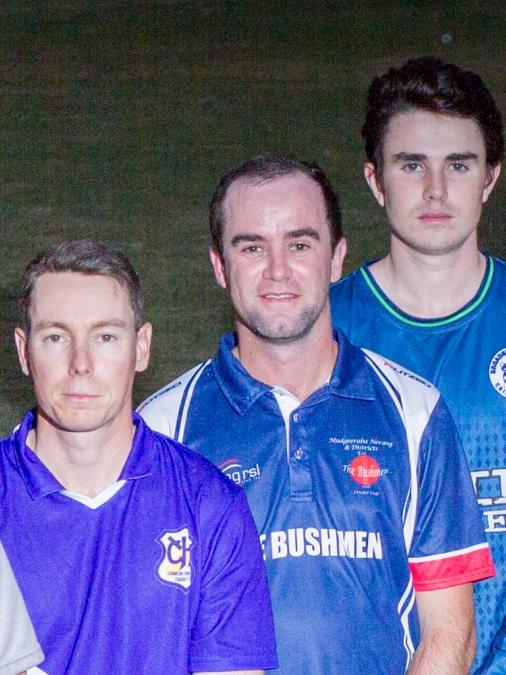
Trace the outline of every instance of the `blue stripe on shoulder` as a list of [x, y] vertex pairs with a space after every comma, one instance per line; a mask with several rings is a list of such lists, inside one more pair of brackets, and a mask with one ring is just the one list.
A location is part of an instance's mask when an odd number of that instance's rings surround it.
[[209, 362], [205, 361], [196, 370], [192, 376], [187, 383], [182, 396], [178, 411], [177, 419], [174, 434], [174, 438], [178, 439], [184, 410], [186, 405], [186, 401], [190, 390], [195, 379], [199, 377], [201, 372], [206, 366]]

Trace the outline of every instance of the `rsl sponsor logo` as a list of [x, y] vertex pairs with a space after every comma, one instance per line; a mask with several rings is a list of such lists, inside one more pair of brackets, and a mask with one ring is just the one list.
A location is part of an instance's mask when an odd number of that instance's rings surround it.
[[506, 347], [496, 353], [492, 359], [489, 366], [489, 378], [492, 385], [497, 392], [504, 397], [506, 397]]
[[163, 557], [156, 570], [159, 578], [166, 583], [173, 584], [186, 592], [190, 588], [192, 581], [191, 550], [193, 545], [193, 541], [187, 528], [186, 527], [176, 531], [167, 531], [158, 539], [164, 550]]
[[241, 486], [253, 480], [259, 479], [261, 475], [260, 467], [258, 463], [249, 467], [244, 467], [237, 458], [233, 458], [226, 460], [218, 465], [218, 466], [225, 475], [235, 483]]

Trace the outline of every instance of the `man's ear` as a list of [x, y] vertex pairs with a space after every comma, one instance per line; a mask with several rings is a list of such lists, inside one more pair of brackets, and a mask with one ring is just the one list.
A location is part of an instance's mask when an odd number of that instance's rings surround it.
[[366, 162], [364, 165], [364, 175], [367, 182], [374, 196], [380, 205], [383, 207], [385, 206], [384, 195], [380, 179], [377, 172], [377, 168], [370, 162]]
[[212, 245], [209, 249], [209, 255], [210, 259], [213, 269], [215, 278], [218, 284], [223, 288], [227, 288], [228, 285], [227, 282], [224, 260], [222, 256]]
[[337, 244], [334, 252], [331, 264], [331, 282], [333, 283], [339, 280], [342, 274], [342, 270], [344, 261], [347, 251], [347, 243], [345, 238], [341, 236], [341, 238]]
[[501, 172], [501, 165], [500, 163], [495, 166], [488, 169], [487, 172], [487, 178], [484, 189], [482, 199], [482, 203], [485, 203], [488, 199], [498, 179]]
[[30, 367], [30, 363], [28, 347], [28, 339], [24, 331], [21, 327], [16, 327], [14, 333], [14, 337], [18, 355], [19, 362], [22, 370], [25, 375], [30, 376], [31, 372]]
[[136, 341], [136, 361], [135, 368], [136, 372], [141, 372], [145, 370], [149, 364], [151, 340], [152, 338], [152, 327], [151, 323], [144, 323], [137, 332]]

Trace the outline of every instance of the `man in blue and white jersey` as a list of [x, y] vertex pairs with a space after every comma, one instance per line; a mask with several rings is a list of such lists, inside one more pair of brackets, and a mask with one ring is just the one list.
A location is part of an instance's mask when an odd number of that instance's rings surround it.
[[58, 244], [34, 259], [24, 273], [21, 301], [25, 319], [14, 335], [23, 372], [32, 377], [38, 406], [0, 446], [0, 535], [45, 654], [41, 672], [55, 674], [145, 673], [178, 675], [215, 672], [258, 673], [276, 665], [271, 608], [258, 534], [242, 491], [224, 478], [209, 461], [152, 430], [130, 409], [135, 372], [147, 368], [152, 327], [142, 321], [142, 300], [138, 278], [125, 256], [89, 239]]
[[464, 456], [446, 408], [437, 391], [425, 381], [377, 355], [352, 346], [341, 332], [332, 334], [327, 285], [339, 277], [345, 251], [336, 196], [324, 172], [316, 166], [285, 158], [257, 158], [247, 161], [223, 177], [212, 199], [210, 219], [213, 241], [210, 256], [218, 284], [229, 289], [236, 316], [236, 333], [223, 336], [217, 356], [174, 381], [141, 406], [142, 416], [157, 429], [189, 444], [215, 462], [235, 482], [244, 486], [260, 532], [272, 596], [281, 673], [310, 675], [381, 673], [463, 673], [473, 659], [473, 610], [471, 582], [494, 574]]
[[385, 257], [367, 263], [331, 288], [330, 295], [334, 325], [341, 327], [355, 344], [376, 350], [435, 383], [446, 399], [465, 448], [498, 576], [475, 587], [475, 599], [478, 645], [475, 669], [481, 673], [506, 672], [506, 645], [501, 637], [506, 628], [506, 582], [506, 263], [480, 252], [477, 241], [477, 229], [483, 204], [488, 198], [499, 175], [504, 149], [502, 119], [491, 95], [477, 75], [430, 57], [409, 61], [401, 69], [392, 69], [372, 82], [369, 92], [366, 121], [363, 130], [368, 158], [364, 174], [379, 204], [385, 207], [391, 228], [390, 249]]

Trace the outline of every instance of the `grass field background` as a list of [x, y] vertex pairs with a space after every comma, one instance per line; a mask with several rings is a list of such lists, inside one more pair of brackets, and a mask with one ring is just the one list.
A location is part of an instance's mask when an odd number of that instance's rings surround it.
[[[479, 72], [506, 113], [506, 5], [502, 2], [366, 0], [362, 2], [234, 0], [132, 2], [57, 0], [6, 2], [0, 6], [1, 150], [0, 239], [3, 253], [0, 269], [0, 433], [6, 433], [33, 402], [30, 387], [18, 370], [12, 339], [17, 281], [24, 266], [40, 249], [66, 238], [92, 236], [119, 247], [130, 256], [144, 282], [148, 317], [156, 327], [152, 365], [137, 381], [136, 402], [215, 350], [219, 334], [232, 325], [226, 294], [215, 286], [207, 259], [207, 204], [218, 178], [232, 164], [259, 152], [288, 152], [322, 164], [339, 189], [350, 250], [346, 270], [386, 248], [385, 218], [370, 195], [362, 177], [363, 148], [359, 134], [368, 84], [373, 76], [413, 55], [434, 54]], [[482, 226], [483, 247], [498, 255], [506, 256], [506, 184], [503, 179], [487, 207]], [[451, 33], [452, 42], [442, 44], [442, 33]]]

